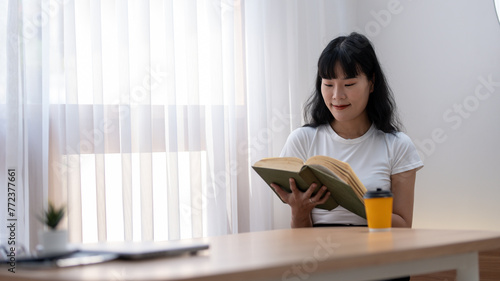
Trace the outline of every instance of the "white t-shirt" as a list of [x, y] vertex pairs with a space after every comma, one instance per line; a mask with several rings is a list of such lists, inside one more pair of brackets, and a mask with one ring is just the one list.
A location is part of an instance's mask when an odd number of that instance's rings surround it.
[[[368, 190], [374, 190], [379, 187], [385, 190], [390, 190], [391, 186], [390, 176], [396, 174], [417, 168], [422, 168], [423, 164], [413, 143], [407, 135], [401, 132], [395, 134], [385, 133], [377, 129], [373, 124], [363, 136], [355, 139], [343, 139], [327, 124], [316, 127], [302, 127], [295, 130], [290, 134], [281, 153], [281, 157], [298, 157], [305, 161], [309, 158], [316, 155], [325, 155], [348, 163]], [[364, 225], [368, 224], [365, 219], [339, 206], [331, 211], [315, 208], [312, 212], [312, 219], [314, 224], [330, 224], [334, 223], [343, 224]]]

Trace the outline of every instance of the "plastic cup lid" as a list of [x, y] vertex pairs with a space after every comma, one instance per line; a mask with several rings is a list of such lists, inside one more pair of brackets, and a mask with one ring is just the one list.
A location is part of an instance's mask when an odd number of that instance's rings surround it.
[[382, 190], [381, 188], [377, 188], [376, 190], [369, 191], [365, 193], [364, 198], [380, 198], [391, 197], [393, 196], [391, 192], [388, 190]]

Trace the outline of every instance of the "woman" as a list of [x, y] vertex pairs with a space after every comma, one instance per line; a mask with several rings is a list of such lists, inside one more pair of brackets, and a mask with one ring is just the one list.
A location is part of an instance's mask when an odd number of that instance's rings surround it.
[[[313, 155], [326, 155], [349, 163], [368, 190], [379, 188], [392, 191], [394, 199], [392, 222], [392, 227], [412, 227], [414, 190], [416, 171], [423, 166], [415, 147], [409, 137], [400, 131], [395, 114], [395, 106], [391, 92], [372, 46], [366, 37], [357, 33], [353, 33], [348, 36], [339, 37], [331, 41], [323, 51], [319, 59], [315, 91], [307, 103], [304, 114], [308, 124], [292, 132], [283, 148], [281, 156], [293, 156], [306, 160]], [[286, 192], [276, 185], [271, 185], [282, 199], [290, 205], [292, 210], [291, 227], [306, 227], [326, 225], [366, 225], [366, 220], [340, 207], [329, 211], [313, 208], [325, 202], [329, 194], [324, 186], [315, 196], [311, 196], [316, 186], [312, 185], [306, 192], [300, 192], [296, 187], [294, 181], [290, 179], [291, 194]]]
[[[353, 32], [350, 36], [339, 37], [331, 41], [323, 51], [319, 59], [315, 91], [310, 98], [305, 108], [304, 117], [309, 123], [303, 127], [295, 130], [291, 133], [281, 153], [282, 157], [298, 157], [304, 160], [316, 155], [326, 155], [348, 163], [368, 190], [379, 188], [392, 191], [393, 195], [392, 227], [412, 227], [414, 192], [416, 171], [423, 166], [415, 147], [409, 137], [400, 131], [396, 117], [394, 100], [371, 43], [365, 36]], [[282, 199], [291, 206], [292, 216], [291, 227], [334, 226], [366, 226], [366, 220], [348, 211], [340, 206], [330, 211], [315, 208], [315, 206], [324, 203], [329, 195], [324, 186], [312, 197], [313, 192], [316, 188], [315, 183], [304, 192], [298, 191], [292, 178], [290, 180], [291, 193], [287, 193], [277, 185], [271, 185]], [[410, 280], [408, 278], [394, 280]]]

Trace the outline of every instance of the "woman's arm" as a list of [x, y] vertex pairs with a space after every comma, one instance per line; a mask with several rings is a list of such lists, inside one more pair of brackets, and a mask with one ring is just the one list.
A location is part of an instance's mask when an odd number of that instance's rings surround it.
[[413, 213], [414, 199], [414, 189], [416, 177], [416, 173], [417, 169], [413, 169], [408, 171], [396, 174], [391, 176], [391, 188], [393, 195], [393, 204], [392, 227], [406, 227], [411, 228], [412, 224]]
[[316, 190], [317, 185], [313, 183], [305, 192], [301, 192], [296, 186], [293, 178], [289, 178], [291, 193], [286, 192], [279, 186], [275, 184], [271, 184], [271, 186], [278, 194], [283, 201], [290, 205], [292, 213], [291, 228], [312, 227], [313, 223], [312, 224], [311, 211], [317, 205], [325, 203], [330, 195], [325, 186], [323, 186], [313, 197], [312, 194], [314, 190]]

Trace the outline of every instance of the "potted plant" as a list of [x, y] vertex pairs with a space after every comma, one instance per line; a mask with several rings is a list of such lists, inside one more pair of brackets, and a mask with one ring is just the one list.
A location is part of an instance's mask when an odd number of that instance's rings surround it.
[[67, 250], [67, 241], [68, 239], [67, 230], [56, 229], [63, 218], [65, 214], [66, 210], [64, 206], [57, 208], [50, 201], [48, 205], [48, 210], [44, 211], [43, 216], [39, 219], [49, 228], [40, 232], [39, 237], [42, 248], [43, 253], [56, 253], [63, 252]]

